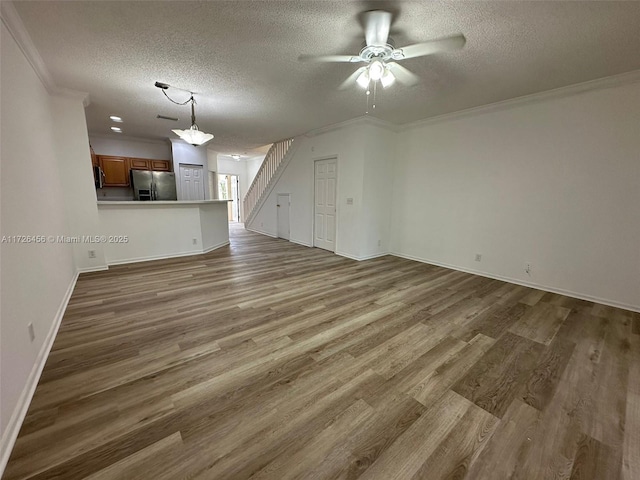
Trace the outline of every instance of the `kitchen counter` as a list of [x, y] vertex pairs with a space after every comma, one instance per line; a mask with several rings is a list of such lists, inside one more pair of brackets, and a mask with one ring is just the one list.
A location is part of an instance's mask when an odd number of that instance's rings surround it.
[[229, 244], [228, 213], [228, 200], [205, 200], [203, 201], [97, 201], [98, 211], [103, 235], [106, 261], [109, 265], [201, 254], [211, 251]]

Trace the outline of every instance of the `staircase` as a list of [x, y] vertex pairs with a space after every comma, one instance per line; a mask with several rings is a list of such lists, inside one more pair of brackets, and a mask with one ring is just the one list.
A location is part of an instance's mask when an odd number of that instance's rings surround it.
[[249, 224], [268, 192], [270, 188], [275, 181], [274, 177], [280, 172], [280, 168], [294, 140], [295, 139], [291, 138], [274, 143], [268, 151], [263, 162], [246, 194], [243, 202], [245, 218], [245, 225]]

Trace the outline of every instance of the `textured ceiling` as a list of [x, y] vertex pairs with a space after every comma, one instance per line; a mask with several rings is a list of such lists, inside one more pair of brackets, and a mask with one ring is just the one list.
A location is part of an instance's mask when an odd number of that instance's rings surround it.
[[[303, 64], [296, 61], [299, 54], [356, 54], [364, 43], [358, 14], [368, 9], [388, 7], [395, 15], [391, 34], [397, 47], [461, 32], [468, 38], [464, 50], [403, 61], [403, 65], [421, 76], [423, 83], [411, 88], [395, 85], [379, 94], [375, 116], [399, 124], [611, 75], [640, 69], [640, 2], [532, 2], [510, 1], [486, 2], [430, 2], [264, 1], [163, 2], [77, 1], [15, 2], [16, 8], [57, 86], [88, 92], [92, 101], [86, 112], [90, 133], [109, 133], [109, 115], [122, 115], [124, 134], [136, 137], [168, 138], [171, 129], [189, 127], [189, 107], [172, 105], [153, 84], [159, 81], [198, 92], [196, 112], [200, 128], [215, 135], [210, 147], [223, 153], [249, 151], [255, 147], [365, 114], [365, 93], [357, 87], [342, 92], [336, 87], [358, 67], [351, 64]], [[157, 113], [180, 118], [177, 123], [156, 119]], [[186, 98], [184, 93], [169, 90], [178, 99]]]

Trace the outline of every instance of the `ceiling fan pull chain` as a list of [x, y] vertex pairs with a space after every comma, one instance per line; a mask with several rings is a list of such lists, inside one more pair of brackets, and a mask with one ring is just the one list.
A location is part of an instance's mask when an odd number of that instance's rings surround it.
[[377, 85], [378, 81], [374, 82], [373, 103], [372, 108], [375, 109], [376, 107], [376, 99], [377, 89]]
[[369, 89], [367, 89], [366, 92], [366, 109], [365, 114], [369, 114], [369, 107], [370, 93], [371, 93]]

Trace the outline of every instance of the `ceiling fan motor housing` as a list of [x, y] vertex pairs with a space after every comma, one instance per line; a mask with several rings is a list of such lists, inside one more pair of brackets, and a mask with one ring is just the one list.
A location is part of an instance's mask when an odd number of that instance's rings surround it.
[[374, 58], [378, 58], [383, 61], [394, 59], [394, 55], [395, 49], [392, 44], [387, 44], [385, 45], [369, 45], [364, 47], [361, 51], [359, 55], [362, 60], [367, 62], [371, 62]]

